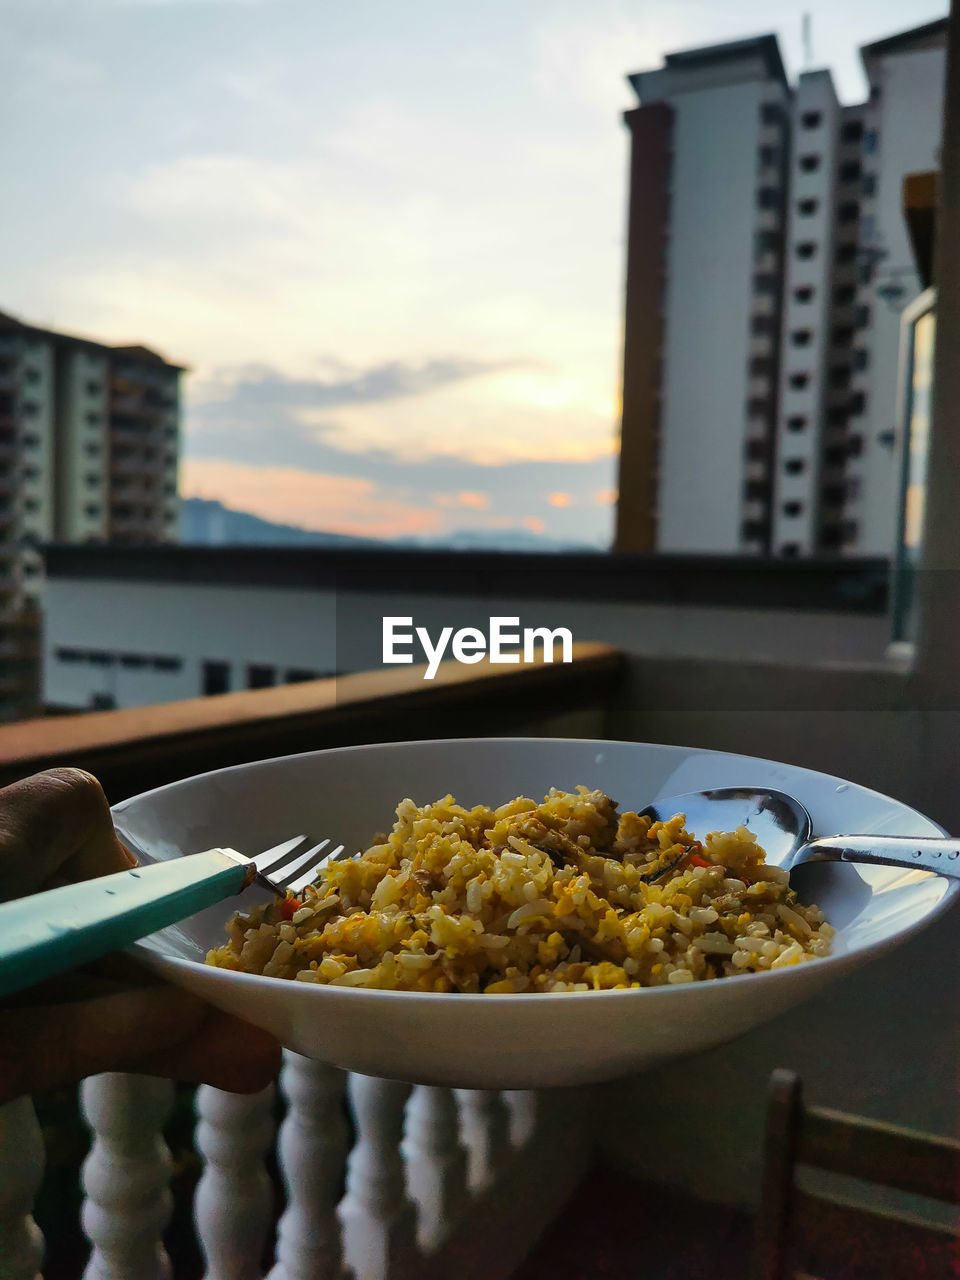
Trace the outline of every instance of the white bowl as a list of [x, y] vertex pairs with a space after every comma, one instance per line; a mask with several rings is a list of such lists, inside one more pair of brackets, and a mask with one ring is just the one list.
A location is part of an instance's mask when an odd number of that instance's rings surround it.
[[[422, 1083], [483, 1088], [527, 1088], [603, 1081], [727, 1041], [821, 991], [835, 979], [910, 936], [948, 907], [960, 883], [914, 870], [827, 865], [818, 869], [817, 903], [839, 931], [832, 956], [786, 969], [673, 987], [549, 995], [480, 995], [412, 993], [302, 984], [206, 966], [204, 953], [224, 940], [224, 924], [236, 908], [247, 909], [266, 896], [256, 886], [138, 944], [136, 952], [169, 980], [269, 1031], [290, 1049], [358, 1072]], [[149, 857], [164, 859], [225, 844], [251, 854], [300, 832], [365, 849], [374, 833], [391, 827], [395, 805], [407, 795], [422, 805], [452, 792], [463, 805], [500, 804], [521, 793], [539, 799], [551, 788], [601, 787], [625, 809], [640, 808], [658, 797], [729, 785], [772, 787], [795, 795], [810, 811], [816, 833], [945, 834], [933, 822], [895, 800], [824, 774], [757, 758], [671, 746], [585, 740], [512, 738], [433, 741], [340, 748], [243, 765], [184, 780], [125, 801], [113, 809], [118, 831]]]

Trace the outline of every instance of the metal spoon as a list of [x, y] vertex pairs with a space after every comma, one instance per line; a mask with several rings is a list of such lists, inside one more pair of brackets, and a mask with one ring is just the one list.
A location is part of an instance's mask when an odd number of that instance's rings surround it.
[[769, 861], [789, 871], [806, 863], [843, 862], [887, 865], [935, 872], [946, 877], [960, 879], [960, 839], [877, 835], [839, 835], [814, 838], [810, 814], [799, 801], [783, 792], [750, 788], [722, 788], [657, 799], [640, 813], [662, 821], [684, 812], [686, 829], [702, 837], [711, 831], [733, 831], [741, 824], [755, 834]]

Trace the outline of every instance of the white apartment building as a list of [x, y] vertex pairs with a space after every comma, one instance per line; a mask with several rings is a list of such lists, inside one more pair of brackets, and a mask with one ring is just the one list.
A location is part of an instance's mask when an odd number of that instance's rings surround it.
[[[788, 85], [773, 35], [666, 56], [662, 69], [629, 76], [642, 104], [625, 115], [632, 134], [618, 550], [806, 555], [891, 555], [896, 537], [900, 444], [895, 430], [900, 312], [920, 291], [901, 208], [905, 175], [937, 168], [940, 143], [946, 19], [865, 46], [861, 51], [871, 91], [867, 103], [840, 105], [828, 70], [805, 73]], [[664, 140], [659, 150], [649, 144], [658, 129]]]
[[179, 368], [143, 347], [112, 347], [26, 324], [0, 313], [0, 718], [12, 718], [37, 702], [35, 665], [42, 575], [41, 545], [51, 542], [116, 542], [145, 544], [178, 539]]

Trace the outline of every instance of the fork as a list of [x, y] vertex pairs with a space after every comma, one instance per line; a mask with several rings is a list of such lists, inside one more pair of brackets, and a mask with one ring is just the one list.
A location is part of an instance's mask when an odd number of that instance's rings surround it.
[[59, 887], [0, 905], [0, 998], [125, 946], [210, 906], [256, 882], [280, 895], [302, 892], [329, 863], [344, 857], [344, 847], [325, 839], [303, 851], [308, 836], [300, 834], [250, 858], [230, 848], [217, 848]]

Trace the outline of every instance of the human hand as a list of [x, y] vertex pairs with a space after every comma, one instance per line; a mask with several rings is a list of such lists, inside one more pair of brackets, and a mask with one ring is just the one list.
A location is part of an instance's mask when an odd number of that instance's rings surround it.
[[[104, 1071], [126, 1071], [206, 1083], [235, 1092], [255, 1092], [270, 1083], [279, 1068], [280, 1048], [269, 1034], [213, 1008], [188, 993], [160, 982], [128, 956], [116, 955], [42, 983], [0, 1003], [0, 1103], [21, 1095], [55, 1088]], [[64, 768], [41, 773], [0, 789], [0, 902], [67, 883], [129, 869], [138, 863], [116, 836], [106, 798], [96, 778], [80, 769]]]

